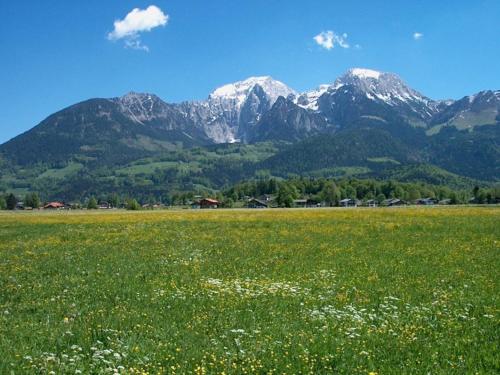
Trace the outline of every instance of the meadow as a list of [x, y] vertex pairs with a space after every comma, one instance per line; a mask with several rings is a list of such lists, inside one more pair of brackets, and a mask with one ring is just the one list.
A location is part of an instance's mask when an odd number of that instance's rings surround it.
[[106, 373], [141, 374], [433, 374], [498, 374], [500, 370], [500, 277], [500, 208], [444, 207], [392, 209], [218, 210], [208, 211], [4, 213], [0, 214], [0, 374], [95, 374]]

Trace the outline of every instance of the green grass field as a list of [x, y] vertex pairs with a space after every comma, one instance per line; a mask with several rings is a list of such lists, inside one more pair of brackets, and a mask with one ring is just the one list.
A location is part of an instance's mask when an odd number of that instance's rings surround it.
[[500, 208], [410, 208], [394, 209], [241, 210], [136, 212], [26, 213], [0, 214], [0, 374], [75, 374], [124, 373], [133, 374], [184, 373], [207, 374], [499, 374], [500, 368], [500, 277]]

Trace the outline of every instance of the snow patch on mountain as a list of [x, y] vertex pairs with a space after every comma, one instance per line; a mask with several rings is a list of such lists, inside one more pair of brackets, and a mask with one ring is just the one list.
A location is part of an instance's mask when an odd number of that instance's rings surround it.
[[336, 84], [322, 84], [315, 89], [310, 91], [305, 92], [299, 95], [294, 98], [294, 103], [301, 107], [309, 110], [316, 111], [319, 109], [318, 105], [318, 101], [321, 96], [327, 92], [336, 90], [342, 87], [343, 85], [341, 82]]
[[353, 68], [348, 72], [352, 75], [358, 77], [362, 79], [370, 78], [375, 79], [379, 79], [381, 74], [383, 74], [381, 72], [369, 69], [359, 68]]

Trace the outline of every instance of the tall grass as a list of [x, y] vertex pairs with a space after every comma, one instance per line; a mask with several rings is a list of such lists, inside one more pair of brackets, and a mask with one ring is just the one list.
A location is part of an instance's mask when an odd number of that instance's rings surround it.
[[0, 214], [0, 373], [163, 373], [230, 374], [234, 373], [305, 374], [430, 374], [497, 374], [500, 370], [499, 289], [500, 251], [500, 210], [496, 208], [466, 208], [415, 209], [234, 210], [222, 211]]

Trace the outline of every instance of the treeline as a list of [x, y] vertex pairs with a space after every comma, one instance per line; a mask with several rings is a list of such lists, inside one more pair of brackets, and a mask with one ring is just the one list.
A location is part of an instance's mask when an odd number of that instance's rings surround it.
[[[438, 201], [447, 200], [449, 204], [491, 204], [500, 203], [500, 185], [485, 188], [476, 186], [472, 189], [455, 189], [445, 186], [422, 183], [405, 183], [392, 180], [384, 181], [373, 179], [357, 179], [353, 178], [345, 179], [311, 178], [296, 177], [285, 180], [267, 178], [245, 181], [211, 195], [212, 197], [217, 199], [226, 207], [231, 207], [234, 203], [244, 201], [250, 198], [259, 198], [266, 195], [272, 196], [278, 206], [291, 207], [294, 200], [301, 198], [312, 202], [323, 203], [329, 206], [339, 206], [342, 199], [350, 198], [361, 201], [374, 200], [381, 204], [385, 199], [397, 198], [410, 203], [421, 198], [430, 198]], [[203, 196], [210, 196], [208, 192], [185, 192], [172, 195], [170, 201], [175, 204], [185, 204], [193, 200], [197, 193]]]
[[476, 186], [471, 190], [458, 190], [443, 186], [432, 185], [423, 183], [404, 183], [391, 180], [383, 181], [372, 179], [343, 179], [337, 180], [322, 178], [295, 178], [279, 181], [273, 178], [242, 182], [226, 190], [223, 194], [226, 198], [234, 201], [243, 199], [245, 197], [259, 197], [265, 195], [274, 195], [279, 206], [289, 206], [294, 199], [301, 198], [306, 198], [314, 202], [323, 202], [330, 206], [338, 206], [341, 199], [349, 198], [364, 201], [373, 199], [380, 203], [387, 199], [396, 198], [409, 202], [422, 198], [430, 198], [438, 200], [448, 199], [450, 204], [463, 204], [467, 203], [486, 204], [500, 203], [500, 185], [487, 188], [481, 188]]
[[[123, 208], [134, 210], [146, 207], [151, 208], [158, 206], [187, 205], [195, 204], [200, 198], [209, 197], [217, 199], [220, 203], [220, 207], [227, 207], [240, 206], [250, 198], [260, 198], [264, 196], [269, 196], [277, 207], [292, 207], [296, 199], [306, 199], [310, 202], [331, 206], [339, 206], [341, 200], [348, 198], [361, 201], [374, 200], [379, 204], [388, 199], [396, 198], [412, 204], [420, 198], [430, 198], [437, 201], [446, 200], [447, 204], [495, 204], [500, 203], [500, 185], [489, 187], [482, 187], [476, 186], [472, 189], [455, 189], [445, 186], [422, 183], [414, 183], [400, 182], [392, 180], [384, 181], [373, 179], [361, 179], [349, 178], [344, 179], [310, 178], [297, 177], [285, 180], [273, 178], [262, 178], [241, 182], [223, 190], [217, 191], [202, 189], [194, 189], [187, 191], [174, 191], [167, 194], [163, 193], [155, 195], [133, 197], [129, 195], [123, 196], [113, 193], [87, 197], [80, 202], [68, 202], [67, 207], [92, 209], [103, 208]], [[38, 193], [27, 193], [22, 201], [13, 194], [0, 195], [0, 209], [15, 209], [21, 201], [24, 207], [30, 207], [35, 209], [43, 205]]]

